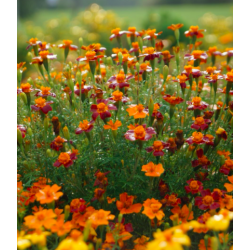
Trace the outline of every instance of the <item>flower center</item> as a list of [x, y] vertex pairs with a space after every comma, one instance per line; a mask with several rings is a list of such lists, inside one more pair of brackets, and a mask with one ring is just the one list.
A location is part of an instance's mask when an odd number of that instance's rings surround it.
[[42, 87], [44, 86], [41, 87], [42, 93], [44, 95], [46, 95], [50, 94], [50, 89], [52, 88], [48, 87]]
[[49, 51], [47, 50], [43, 50], [45, 51], [40, 51], [39, 54], [43, 60], [44, 59], [48, 57], [47, 56], [49, 53]]
[[119, 35], [120, 28], [116, 28], [112, 30], [111, 33], [117, 35]]
[[121, 101], [122, 99], [123, 93], [121, 91], [117, 90], [112, 93], [113, 97], [113, 100], [117, 101]]
[[199, 27], [200, 26], [191, 26], [190, 29], [193, 33], [194, 32], [198, 31]]
[[125, 75], [123, 74], [117, 74], [116, 79], [117, 82], [119, 83], [123, 83], [125, 79]]
[[134, 33], [136, 31], [136, 27], [129, 27], [128, 30], [129, 31]]
[[87, 120], [83, 120], [83, 122], [80, 122], [79, 127], [83, 130], [87, 130], [89, 127], [89, 122]]
[[39, 214], [37, 217], [39, 221], [45, 220], [44, 219], [44, 215], [43, 214]]
[[208, 195], [206, 195], [203, 199], [203, 203], [207, 205], [208, 205], [212, 204], [214, 200], [213, 200], [212, 196]]
[[41, 108], [45, 106], [46, 104], [46, 100], [44, 98], [40, 97], [41, 98], [35, 99], [36, 106]]
[[56, 143], [54, 144], [61, 145], [64, 143], [64, 139], [59, 136], [56, 137], [54, 142]]
[[166, 50], [162, 52], [162, 54], [164, 58], [165, 59], [169, 59], [170, 57], [170, 52], [167, 50]]
[[201, 98], [199, 97], [194, 97], [192, 100], [193, 105], [195, 106], [199, 106], [201, 101]]
[[96, 52], [94, 51], [88, 51], [86, 54], [86, 58], [89, 60], [93, 60], [96, 54]]
[[155, 51], [156, 50], [152, 47], [147, 47], [149, 48], [145, 48], [144, 51], [145, 54], [153, 54]]
[[190, 188], [193, 190], [197, 190], [198, 188], [198, 186], [197, 181], [191, 181], [190, 184]]
[[154, 35], [156, 31], [156, 29], [151, 29], [153, 30], [147, 30], [147, 35], [151, 36], [149, 37], [154, 37]]
[[195, 124], [202, 125], [205, 123], [204, 120], [204, 118], [202, 117], [197, 117], [195, 120]]
[[136, 49], [140, 48], [139, 47], [139, 46], [138, 42], [132, 42], [132, 47]]
[[28, 83], [23, 83], [25, 84], [21, 84], [21, 86], [20, 86], [23, 92], [28, 93], [26, 92], [30, 92], [31, 85]]
[[155, 141], [153, 144], [154, 150], [157, 151], [161, 151], [163, 149], [163, 145], [161, 141]]
[[199, 50], [195, 50], [192, 52], [192, 56], [193, 55], [195, 59], [199, 59], [201, 55], [203, 52], [204, 51]]
[[204, 135], [200, 132], [195, 132], [192, 134], [193, 140], [193, 141], [198, 143], [199, 142], [202, 140], [203, 136]]
[[60, 153], [58, 160], [58, 161], [64, 165], [68, 163], [70, 161], [70, 157], [68, 153]]
[[68, 48], [70, 45], [71, 44], [74, 42], [71, 40], [63, 40], [64, 46], [65, 44]]
[[144, 109], [144, 106], [142, 104], [138, 104], [140, 105], [137, 105], [137, 110], [140, 114]]
[[108, 108], [106, 104], [105, 103], [101, 103], [97, 105], [97, 112], [99, 113], [103, 113], [108, 110]]
[[146, 132], [143, 126], [139, 125], [141, 126], [136, 127], [134, 130], [135, 138], [138, 139], [144, 139], [144, 138], [146, 134]]

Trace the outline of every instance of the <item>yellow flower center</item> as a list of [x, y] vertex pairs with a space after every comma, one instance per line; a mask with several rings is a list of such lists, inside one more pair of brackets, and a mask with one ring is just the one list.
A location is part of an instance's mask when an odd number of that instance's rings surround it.
[[146, 133], [146, 132], [143, 126], [139, 125], [141, 126], [136, 127], [134, 130], [135, 138], [138, 139], [143, 139], [145, 137]]
[[101, 103], [97, 105], [97, 112], [99, 113], [103, 113], [108, 110], [108, 108], [106, 104], [105, 103]]
[[148, 64], [147, 63], [143, 63], [140, 65], [140, 69], [145, 71], [147, 68]]
[[154, 37], [154, 35], [156, 31], [156, 29], [151, 29], [153, 30], [150, 29], [148, 30], [147, 31], [147, 35], [151, 36], [149, 37]]
[[41, 108], [45, 106], [46, 104], [46, 100], [44, 98], [40, 97], [41, 98], [35, 99], [36, 106]]
[[199, 27], [200, 26], [190, 26], [190, 31], [194, 32], [198, 31]]
[[70, 157], [68, 153], [67, 153], [61, 152], [63, 153], [60, 153], [58, 160], [58, 161], [64, 165], [68, 163], [70, 161]]
[[142, 104], [138, 104], [140, 105], [137, 105], [137, 110], [140, 114], [144, 109], [144, 106]]
[[128, 30], [129, 31], [134, 33], [136, 31], [136, 27], [129, 27]]

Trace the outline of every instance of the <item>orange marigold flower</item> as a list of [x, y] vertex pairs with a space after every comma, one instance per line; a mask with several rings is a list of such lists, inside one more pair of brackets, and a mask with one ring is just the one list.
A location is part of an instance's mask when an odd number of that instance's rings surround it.
[[87, 133], [91, 131], [92, 130], [94, 126], [93, 125], [93, 121], [89, 122], [86, 120], [82, 120], [84, 121], [80, 122], [78, 127], [75, 131], [75, 134], [81, 134], [83, 132], [87, 132]]
[[33, 214], [35, 215], [29, 215], [24, 218], [25, 221], [24, 224], [25, 225], [30, 228], [33, 229], [41, 229], [41, 227], [45, 227], [46, 229], [50, 229], [56, 222], [56, 220], [54, 219], [56, 216], [52, 209], [46, 209], [37, 212]]
[[165, 215], [161, 209], [162, 205], [159, 201], [152, 198], [153, 199], [148, 199], [143, 203], [144, 209], [142, 213], [146, 215], [148, 218], [152, 220], [152, 219], [157, 218], [159, 220], [161, 220]]
[[22, 90], [22, 92], [27, 93], [31, 92], [32, 91], [34, 90], [32, 89], [30, 84], [28, 83], [22, 83], [20, 86], [20, 87]]
[[179, 29], [184, 26], [182, 25], [184, 24], [179, 23], [177, 24], [172, 24], [166, 28], [173, 30], [174, 31]]
[[121, 200], [117, 200], [116, 203], [117, 209], [121, 212], [119, 213], [124, 214], [139, 213], [140, 211], [142, 206], [143, 205], [139, 203], [133, 204], [134, 200], [135, 197], [133, 195], [129, 195], [125, 192], [119, 195], [120, 199]]
[[76, 50], [79, 48], [75, 45], [72, 45], [73, 41], [71, 40], [63, 40], [63, 44], [58, 45], [58, 48], [62, 48], [72, 50]]
[[60, 219], [62, 220], [58, 220], [51, 228], [51, 232], [56, 233], [60, 237], [70, 232], [72, 228], [72, 223], [70, 221], [64, 222], [64, 219]]
[[204, 37], [203, 33], [205, 30], [203, 29], [199, 30], [199, 26], [190, 26], [189, 30], [184, 33], [186, 37], [193, 37], [195, 36], [196, 38], [200, 38]]
[[181, 220], [182, 223], [186, 223], [188, 220], [192, 220], [194, 218], [193, 215], [193, 211], [190, 212], [188, 207], [186, 206], [188, 205], [184, 205], [181, 209], [179, 206], [177, 206], [170, 210], [174, 214], [170, 216], [170, 218], [173, 222], [174, 218], [175, 217], [173, 216], [178, 215], [178, 225]]
[[148, 164], [142, 166], [142, 167], [141, 171], [146, 172], [145, 174], [146, 176], [155, 177], [159, 177], [164, 171], [164, 167], [163, 169], [162, 164], [154, 164], [153, 162], [149, 162]]
[[62, 188], [56, 184], [55, 184], [52, 186], [47, 185], [44, 189], [40, 190], [39, 191], [36, 195], [36, 199], [42, 204], [47, 204], [59, 199], [63, 194], [62, 192], [57, 192]]
[[104, 125], [103, 128], [107, 130], [108, 129], [115, 130], [119, 129], [117, 128], [123, 125], [122, 124], [121, 121], [117, 120], [116, 120], [114, 124], [112, 120], [111, 120], [107, 122], [107, 125]]
[[168, 95], [164, 95], [163, 98], [165, 101], [169, 103], [169, 104], [174, 106], [183, 102], [184, 100], [180, 97], [173, 96], [166, 94]]
[[147, 36], [143, 38], [143, 40], [148, 39], [149, 40], [153, 38], [157, 38], [158, 35], [162, 34], [162, 31], [157, 33], [156, 34], [156, 29], [148, 29], [146, 32]]
[[228, 179], [230, 183], [225, 183], [224, 186], [225, 188], [226, 186], [227, 192], [232, 192], [233, 190], [233, 174], [232, 176], [228, 176]]
[[113, 215], [109, 213], [111, 213], [110, 211], [106, 211], [102, 209], [98, 210], [97, 210], [89, 217], [89, 221], [90, 220], [92, 224], [95, 228], [101, 225], [107, 225], [109, 224], [109, 220], [112, 220], [116, 217]]
[[162, 203], [164, 203], [162, 204], [166, 206], [170, 206], [174, 207], [181, 203], [181, 202], [180, 198], [177, 198], [177, 194], [173, 193], [171, 195], [167, 194], [161, 202]]
[[116, 201], [116, 198], [113, 198], [107, 197], [107, 201], [109, 205], [110, 204]]
[[147, 246], [148, 242], [148, 241], [150, 238], [143, 235], [141, 237], [136, 239], [136, 240], [133, 241], [135, 245], [135, 247], [134, 245], [135, 250], [145, 250]]
[[141, 125], [133, 127], [125, 133], [125, 138], [131, 141], [139, 140], [143, 141], [147, 141], [152, 138], [152, 135], [157, 133], [155, 131], [152, 127], [149, 127], [147, 129], [145, 123], [144, 125]]
[[145, 109], [143, 105], [141, 104], [137, 104], [139, 105], [131, 104], [133, 105], [129, 105], [129, 108], [125, 110], [129, 113], [129, 116], [134, 116], [134, 119], [144, 118], [149, 115], [148, 113], [148, 109]]
[[71, 167], [69, 166], [73, 165], [73, 160], [77, 159], [76, 155], [74, 153], [68, 152], [61, 152], [57, 160], [53, 165], [53, 166], [58, 167], [62, 166], [63, 164], [65, 168]]
[[219, 202], [220, 203], [220, 207], [221, 209], [223, 208], [227, 208], [225, 209], [231, 210], [233, 207], [233, 199], [232, 195], [229, 195], [225, 194], [223, 198], [221, 198]]

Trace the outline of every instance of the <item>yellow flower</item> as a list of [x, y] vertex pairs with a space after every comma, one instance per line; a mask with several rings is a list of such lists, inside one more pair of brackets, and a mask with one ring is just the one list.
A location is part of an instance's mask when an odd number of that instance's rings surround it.
[[50, 232], [43, 232], [40, 234], [35, 233], [27, 235], [24, 238], [31, 241], [32, 243], [32, 245], [45, 246], [46, 246], [46, 236], [50, 235]]
[[218, 214], [211, 217], [207, 220], [206, 225], [210, 230], [219, 231], [224, 231], [229, 227], [230, 221], [233, 217], [233, 212], [231, 212], [225, 209], [221, 209], [219, 213]]
[[57, 250], [88, 250], [88, 247], [85, 242], [84, 242], [80, 240], [75, 241], [72, 239], [64, 239], [59, 245], [56, 249]]

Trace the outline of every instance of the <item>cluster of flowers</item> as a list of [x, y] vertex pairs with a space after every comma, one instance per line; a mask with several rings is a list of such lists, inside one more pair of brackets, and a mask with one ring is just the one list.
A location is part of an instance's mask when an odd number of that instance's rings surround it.
[[[164, 48], [164, 43], [156, 38], [162, 33], [152, 29], [137, 31], [135, 27], [130, 27], [126, 32], [117, 28], [111, 31], [110, 40], [116, 39], [119, 48], [113, 48], [113, 53], [109, 58], [105, 54], [106, 49], [99, 44], [83, 45], [79, 38], [80, 46], [72, 45], [72, 41], [66, 40], [57, 47], [64, 50], [65, 62], [49, 62], [57, 57], [52, 52], [56, 47], [35, 38], [30, 39], [27, 49], [32, 49], [30, 64], [35, 66], [39, 73], [36, 78], [23, 79], [25, 61], [17, 64], [18, 123], [17, 128], [18, 158], [18, 178], [17, 185], [18, 207], [18, 226], [17, 249], [28, 249], [35, 245], [39, 250], [52, 249], [60, 250], [125, 249], [148, 250], [159, 249], [187, 249], [195, 240], [199, 249], [229, 249], [232, 245], [233, 178], [232, 142], [233, 108], [233, 73], [232, 64], [233, 48], [220, 52], [215, 45], [206, 51], [198, 49], [202, 42], [196, 40], [203, 37], [205, 31], [193, 26], [184, 34], [191, 39], [188, 48], [180, 49], [179, 41], [181, 24], [173, 24], [167, 28], [174, 30], [177, 46], [172, 48], [174, 55]], [[98, 164], [95, 156], [104, 148], [108, 152], [105, 157], [118, 157], [122, 162], [119, 170]], [[136, 178], [142, 180], [144, 187], [148, 188], [147, 199], [134, 194]], [[71, 50], [78, 54], [75, 64], [66, 61]], [[131, 47], [129, 51], [122, 46], [122, 38], [126, 34]], [[114, 183], [124, 170], [124, 184]], [[88, 157], [89, 167], [82, 168], [85, 161], [83, 150]], [[27, 182], [26, 174], [31, 174], [37, 181]], [[133, 158], [128, 150], [134, 150], [134, 165], [127, 157]], [[182, 164], [179, 169], [170, 167], [178, 161]], [[121, 191], [118, 196], [112, 191], [112, 186]], [[123, 159], [131, 165], [126, 168]], [[127, 183], [134, 187], [125, 189]], [[83, 180], [79, 178], [84, 175], [88, 178]], [[74, 186], [79, 193], [70, 189]], [[226, 56], [226, 61], [219, 62]], [[172, 177], [174, 181], [168, 183]]]

